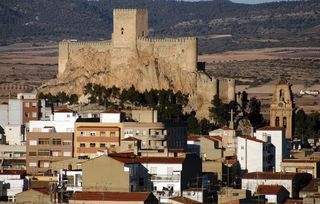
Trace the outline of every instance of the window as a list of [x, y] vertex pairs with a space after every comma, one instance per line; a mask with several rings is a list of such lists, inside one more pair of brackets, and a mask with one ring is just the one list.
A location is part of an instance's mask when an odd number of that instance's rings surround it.
[[35, 140], [30, 140], [29, 143], [30, 146], [36, 146], [37, 145], [37, 141]]
[[60, 155], [59, 151], [53, 151], [52, 154], [53, 157], [58, 157]]
[[64, 140], [63, 143], [64, 146], [68, 146], [72, 145], [72, 141], [70, 140]]
[[33, 108], [37, 107], [37, 103], [35, 102], [33, 102], [32, 105]]
[[90, 132], [90, 136], [95, 136], [96, 134], [96, 132]]
[[121, 31], [121, 35], [125, 34], [124, 33], [124, 28], [122, 26]]
[[106, 144], [104, 143], [100, 143], [100, 148], [105, 148], [106, 146]]
[[52, 144], [55, 145], [61, 145], [61, 139], [57, 138], [53, 138], [52, 140]]
[[38, 156], [50, 156], [50, 150], [38, 150]]
[[100, 136], [101, 136], [105, 137], [106, 136], [106, 132], [102, 131], [104, 132], [100, 132]]
[[113, 137], [115, 137], [115, 132], [110, 132], [110, 136]]
[[81, 136], [85, 136], [85, 132], [83, 131], [81, 131], [80, 134]]
[[139, 178], [139, 186], [144, 186], [144, 179], [143, 178]]
[[25, 112], [24, 115], [25, 117], [29, 117], [29, 113], [27, 112]]
[[37, 153], [35, 152], [29, 152], [29, 156], [37, 156]]
[[50, 162], [44, 162], [43, 165], [44, 168], [48, 168], [50, 166]]
[[95, 147], [95, 143], [90, 143], [90, 147]]
[[286, 117], [283, 117], [283, 126], [285, 129], [287, 125], [287, 121]]
[[86, 146], [85, 143], [80, 143], [80, 147], [85, 147]]
[[72, 152], [63, 152], [63, 156], [65, 157], [69, 157], [72, 156], [71, 153]]
[[24, 105], [24, 107], [29, 108], [30, 107], [29, 102], [26, 102]]
[[242, 151], [244, 148], [244, 146], [241, 146]]
[[39, 138], [38, 143], [40, 145], [49, 145], [50, 143], [49, 138]]
[[37, 117], [37, 113], [36, 112], [32, 112], [32, 117], [35, 118]]
[[29, 162], [29, 167], [37, 167], [37, 163], [35, 162]]
[[279, 121], [279, 117], [276, 117], [275, 122], [275, 126], [278, 127], [279, 127], [280, 122]]

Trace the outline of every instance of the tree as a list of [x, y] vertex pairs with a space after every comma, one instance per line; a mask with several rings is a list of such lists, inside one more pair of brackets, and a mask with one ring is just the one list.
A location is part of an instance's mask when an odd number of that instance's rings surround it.
[[211, 103], [213, 106], [214, 107], [209, 108], [209, 111], [212, 118], [215, 124], [216, 125], [220, 127], [226, 125], [229, 117], [228, 110], [228, 106], [222, 103], [222, 100], [217, 96], [219, 95], [215, 95], [212, 100]]
[[253, 127], [256, 129], [258, 128], [266, 125], [266, 122], [263, 117], [261, 113], [260, 114], [261, 108], [261, 102], [254, 97], [252, 97], [249, 101], [248, 105], [249, 107], [248, 119], [249, 119]]

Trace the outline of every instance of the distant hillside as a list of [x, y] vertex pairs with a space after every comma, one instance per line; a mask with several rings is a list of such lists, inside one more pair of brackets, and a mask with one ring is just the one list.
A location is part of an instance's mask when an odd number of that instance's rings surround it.
[[[16, 42], [58, 41], [68, 38], [73, 38], [81, 40], [89, 40], [110, 39], [112, 30], [112, 9], [117, 8], [147, 8], [149, 12], [149, 24], [151, 37], [197, 36], [199, 36], [199, 53], [209, 53], [230, 50], [253, 48], [288, 46], [320, 46], [320, 7], [319, 0], [301, 1], [295, 1], [254, 5], [235, 4], [227, 0], [218, 0], [195, 2], [187, 2], [163, 0], [92, 0], [11, 0], [0, 2], [0, 44], [6, 44]], [[232, 37], [213, 38], [220, 34], [232, 35]]]

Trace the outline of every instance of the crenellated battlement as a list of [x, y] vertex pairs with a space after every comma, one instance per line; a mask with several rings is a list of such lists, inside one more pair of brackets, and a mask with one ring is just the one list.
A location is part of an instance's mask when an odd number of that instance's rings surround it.
[[112, 44], [111, 41], [61, 41], [63, 42], [59, 42], [59, 46], [68, 46], [66, 45], [73, 46], [110, 46]]
[[153, 43], [184, 43], [191, 42], [193, 43], [197, 41], [197, 38], [195, 37], [188, 37], [172, 38], [162, 38], [154, 39], [143, 37], [137, 37], [138, 41], [142, 42]]

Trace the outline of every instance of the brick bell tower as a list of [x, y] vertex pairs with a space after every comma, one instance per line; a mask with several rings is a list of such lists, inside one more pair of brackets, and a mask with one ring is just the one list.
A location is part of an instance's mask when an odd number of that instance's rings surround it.
[[285, 127], [286, 139], [292, 139], [292, 126], [293, 120], [292, 116], [293, 112], [293, 104], [292, 97], [291, 86], [285, 79], [281, 79], [277, 85], [276, 86], [270, 106], [270, 126], [275, 127]]

